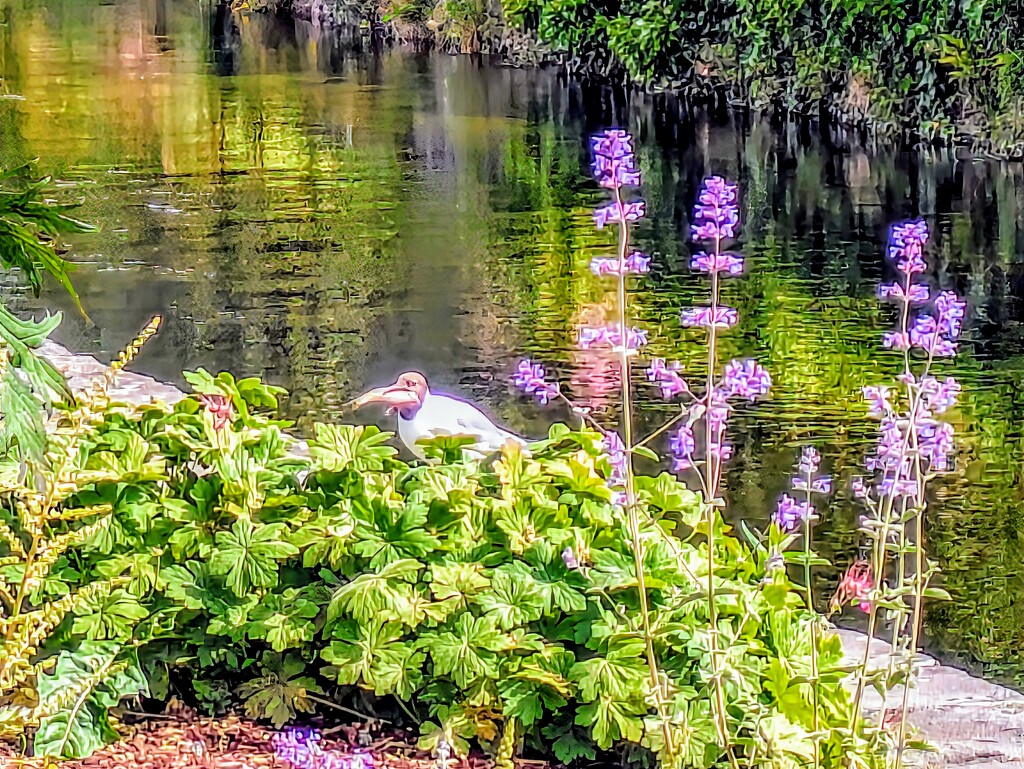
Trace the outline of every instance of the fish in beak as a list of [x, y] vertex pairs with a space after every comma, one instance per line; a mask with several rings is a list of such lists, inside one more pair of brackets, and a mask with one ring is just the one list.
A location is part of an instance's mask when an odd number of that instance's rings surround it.
[[357, 409], [370, 404], [382, 404], [386, 406], [386, 414], [391, 415], [399, 412], [406, 419], [410, 419], [419, 411], [429, 393], [425, 377], [417, 372], [407, 372], [400, 375], [393, 384], [371, 390], [360, 396], [353, 402], [353, 406]]
[[386, 414], [391, 415], [402, 409], [420, 407], [420, 399], [416, 392], [399, 384], [394, 384], [383, 387], [373, 389], [359, 396], [353, 403], [354, 408], [358, 409], [368, 405], [381, 404], [386, 406]]

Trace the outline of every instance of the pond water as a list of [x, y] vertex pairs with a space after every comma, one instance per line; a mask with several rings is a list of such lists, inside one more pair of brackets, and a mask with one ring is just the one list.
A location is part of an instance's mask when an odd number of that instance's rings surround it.
[[[802, 445], [816, 444], [842, 487], [825, 513], [820, 550], [845, 565], [857, 552], [857, 508], [843, 488], [874, 440], [859, 388], [891, 381], [898, 363], [878, 342], [894, 318], [875, 298], [888, 224], [907, 216], [925, 216], [934, 232], [927, 280], [969, 297], [969, 325], [962, 355], [949, 367], [965, 384], [962, 407], [953, 416], [959, 439], [958, 470], [936, 490], [927, 535], [953, 601], [928, 605], [926, 643], [933, 652], [1005, 680], [1024, 683], [1024, 332], [1023, 168], [951, 153], [921, 154], [866, 146], [853, 138], [722, 116], [684, 115], [670, 99], [632, 98], [563, 81], [554, 71], [518, 70], [469, 58], [357, 50], [309, 27], [258, 16], [233, 19], [206, 1], [0, 0], [0, 165], [38, 158], [64, 199], [83, 202], [77, 214], [100, 229], [70, 241], [76, 284], [92, 323], [79, 316], [57, 289], [35, 300], [6, 275], [4, 294], [17, 311], [65, 310], [57, 339], [72, 349], [110, 359], [156, 313], [167, 325], [136, 363], [139, 370], [180, 384], [182, 370], [202, 367], [264, 377], [292, 391], [286, 409], [300, 424], [341, 418], [339, 406], [362, 389], [417, 367], [438, 387], [471, 397], [523, 434], [538, 435], [569, 414], [523, 402], [506, 383], [516, 360], [526, 354], [545, 361], [606, 417], [613, 417], [615, 369], [601, 356], [573, 349], [572, 329], [612, 308], [611, 287], [590, 275], [589, 260], [610, 251], [611, 234], [595, 231], [589, 212], [603, 194], [588, 178], [587, 135], [614, 124], [636, 132], [650, 215], [638, 232], [642, 247], [653, 255], [652, 274], [635, 287], [634, 308], [656, 355], [697, 363], [697, 337], [679, 328], [678, 311], [700, 299], [707, 286], [689, 272], [688, 216], [703, 175], [717, 173], [740, 180], [747, 277], [727, 283], [726, 298], [741, 311], [741, 326], [726, 337], [725, 354], [758, 357], [775, 379], [773, 398], [738, 418], [728, 487], [741, 515], [760, 523], [768, 516]], [[653, 429], [668, 411], [638, 379], [642, 424]]]

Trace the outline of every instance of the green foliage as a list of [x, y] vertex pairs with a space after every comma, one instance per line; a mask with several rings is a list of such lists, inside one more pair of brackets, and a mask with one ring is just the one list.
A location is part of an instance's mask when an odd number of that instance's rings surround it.
[[[117, 575], [117, 584], [76, 607], [66, 638], [134, 646], [153, 689], [214, 711], [242, 703], [249, 714], [280, 725], [322, 705], [362, 709], [419, 726], [425, 747], [443, 739], [460, 751], [475, 742], [507, 759], [517, 744], [567, 762], [625, 746], [658, 753], [663, 747], [662, 711], [689, 764], [709, 767], [727, 760], [710, 714], [712, 679], [706, 601], [701, 599], [702, 517], [696, 497], [670, 475], [641, 479], [642, 535], [649, 544], [644, 561], [655, 651], [666, 680], [660, 691], [652, 690], [638, 613], [639, 593], [626, 524], [609, 498], [597, 434], [557, 426], [527, 454], [511, 447], [492, 463], [406, 466], [373, 428], [319, 426], [307, 460], [292, 455], [279, 423], [266, 413], [275, 393], [267, 387], [199, 374], [192, 381], [235, 404], [227, 423], [219, 426], [197, 397], [168, 408], [108, 408], [80, 440], [78, 455], [92, 484], [75, 490], [67, 506], [107, 506], [110, 523], [92, 533], [45, 582], [46, 592], [69, 594]], [[729, 727], [744, 752], [760, 764], [773, 755], [807, 753], [816, 716], [824, 765], [839, 765], [851, 754], [871, 766], [876, 734], [859, 722], [854, 736], [840, 653], [836, 639], [818, 636], [819, 701], [816, 712], [810, 697], [811, 616], [783, 572], [769, 567], [764, 549], [741, 545], [716, 518], [719, 653], [727, 678]], [[580, 567], [570, 569], [561, 555], [571, 547]], [[60, 745], [47, 721], [46, 746]], [[84, 737], [63, 747], [90, 745]]]
[[709, 4], [692, 0], [647, 0], [583, 2], [559, 0], [506, 0], [504, 11], [512, 20], [533, 30], [541, 39], [569, 52], [576, 67], [682, 92], [689, 100], [717, 100], [721, 97], [757, 108], [778, 106], [812, 118], [824, 112], [886, 131], [910, 129], [927, 140], [959, 138], [981, 140], [1004, 152], [1020, 152], [1024, 144], [1024, 125], [1019, 116], [1024, 90], [1020, 85], [1024, 67], [1024, 20], [1012, 0], [956, 6], [931, 0], [909, 5], [898, 0], [842, 0], [826, 4], [797, 0], [724, 0]]
[[43, 274], [48, 273], [64, 287], [84, 314], [68, 274], [68, 264], [55, 252], [53, 239], [62, 234], [92, 231], [91, 226], [68, 216], [69, 207], [56, 205], [44, 198], [42, 190], [49, 182], [49, 178], [33, 179], [29, 165], [0, 172], [0, 263], [5, 269], [18, 268], [24, 274], [37, 297], [41, 289]]

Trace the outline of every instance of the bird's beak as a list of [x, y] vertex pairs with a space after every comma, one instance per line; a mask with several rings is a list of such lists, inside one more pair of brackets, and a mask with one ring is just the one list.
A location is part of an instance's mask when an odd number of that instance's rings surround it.
[[384, 387], [373, 389], [359, 396], [353, 403], [354, 408], [358, 409], [368, 405], [377, 404], [387, 405], [387, 410], [390, 414], [399, 409], [420, 405], [420, 402], [416, 392], [395, 384]]

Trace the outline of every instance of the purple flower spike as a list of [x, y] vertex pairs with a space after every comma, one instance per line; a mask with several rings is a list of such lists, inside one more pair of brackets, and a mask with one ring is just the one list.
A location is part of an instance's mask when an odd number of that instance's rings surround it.
[[[615, 348], [622, 346], [622, 339], [620, 329], [616, 326], [609, 326], [605, 327], [580, 327], [578, 341], [581, 348], [586, 349], [606, 345]], [[625, 346], [628, 351], [635, 352], [647, 344], [647, 331], [636, 327], [626, 329], [626, 339]]]
[[897, 269], [909, 276], [915, 274], [924, 272], [927, 268], [923, 258], [923, 250], [929, 236], [926, 222], [918, 220], [893, 227], [890, 250], [890, 256], [896, 263]]
[[865, 386], [862, 391], [865, 398], [868, 402], [870, 416], [881, 417], [892, 412], [892, 407], [889, 400], [890, 394], [890, 388], [885, 386]]
[[627, 479], [627, 467], [628, 461], [624, 444], [620, 436], [614, 432], [606, 432], [603, 438], [603, 444], [611, 465], [612, 471], [608, 480], [612, 486], [621, 486], [625, 484]]
[[936, 297], [935, 304], [938, 331], [951, 339], [955, 339], [961, 334], [963, 322], [965, 317], [966, 303], [958, 298], [954, 292], [948, 291], [943, 291]]
[[602, 229], [609, 224], [635, 221], [645, 216], [645, 204], [643, 199], [624, 203], [620, 206], [616, 201], [595, 210], [594, 219], [598, 229]]
[[801, 457], [798, 466], [799, 471], [805, 475], [813, 475], [817, 473], [820, 465], [820, 454], [814, 447], [804, 447], [801, 453]]
[[696, 449], [695, 437], [691, 428], [684, 424], [673, 435], [670, 440], [670, 448], [673, 458], [673, 471], [678, 472], [692, 467], [692, 457]]
[[831, 478], [824, 476], [812, 479], [810, 485], [808, 485], [806, 477], [802, 476], [795, 476], [792, 481], [793, 490], [822, 494], [830, 494], [832, 487], [832, 483]]
[[632, 136], [627, 131], [620, 129], [608, 129], [591, 137], [591, 148], [594, 155], [609, 160], [620, 160], [632, 157], [634, 153]]
[[647, 377], [650, 382], [656, 383], [660, 386], [663, 398], [671, 399], [689, 391], [687, 384], [678, 372], [682, 368], [677, 361], [667, 366], [664, 359], [658, 358], [653, 358], [647, 372]]
[[851, 491], [857, 499], [865, 500], [868, 499], [869, 495], [868, 489], [863, 478], [859, 477], [855, 477], [851, 479]]
[[633, 253], [622, 262], [617, 258], [597, 258], [593, 259], [590, 266], [593, 273], [599, 276], [609, 275], [618, 277], [625, 274], [645, 274], [649, 272], [651, 258], [637, 251]]
[[559, 395], [559, 389], [557, 383], [550, 383], [545, 380], [545, 370], [543, 366], [528, 359], [524, 359], [518, 363], [513, 379], [513, 385], [536, 398], [541, 405], [545, 405]]
[[752, 359], [742, 360], [734, 360], [726, 364], [720, 386], [722, 393], [728, 397], [738, 397], [753, 401], [767, 394], [771, 386], [771, 376], [765, 368]]
[[738, 228], [739, 216], [737, 202], [737, 185], [728, 183], [721, 177], [714, 176], [706, 178], [697, 203], [694, 210], [694, 223], [692, 227], [694, 239], [698, 241], [713, 241], [717, 243], [724, 239], [734, 239]]
[[923, 303], [928, 301], [929, 295], [929, 290], [927, 286], [923, 284], [911, 284], [908, 290], [905, 291], [903, 286], [897, 283], [890, 284], [881, 284], [878, 291], [880, 299], [891, 298], [912, 303]]
[[698, 307], [683, 311], [681, 318], [682, 325], [689, 327], [713, 327], [724, 329], [734, 327], [738, 322], [738, 313], [735, 309], [724, 306], [712, 307]]
[[961, 390], [960, 384], [952, 377], [948, 377], [942, 382], [931, 376], [924, 378], [921, 385], [925, 408], [929, 413], [942, 414], [956, 404]]
[[731, 253], [710, 254], [701, 252], [691, 260], [691, 268], [697, 271], [707, 273], [727, 273], [734, 276], [742, 274], [744, 264], [741, 256]]
[[773, 519], [781, 530], [790, 532], [796, 529], [800, 523], [805, 522], [813, 515], [815, 509], [806, 502], [799, 501], [785, 493], [779, 501]]

